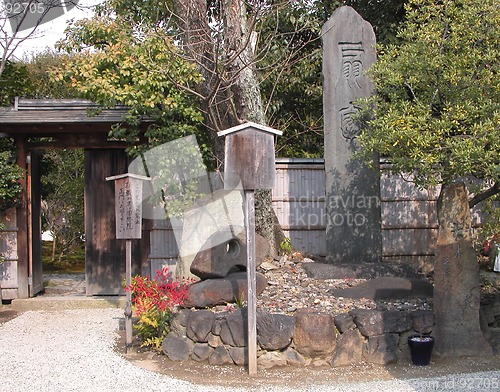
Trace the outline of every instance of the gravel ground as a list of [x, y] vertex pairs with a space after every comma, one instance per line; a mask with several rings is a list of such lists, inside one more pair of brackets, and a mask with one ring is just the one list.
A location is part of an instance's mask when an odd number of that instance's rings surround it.
[[[367, 382], [346, 382], [347, 377], [336, 380], [312, 377], [304, 378], [300, 384], [287, 385], [287, 380], [280, 386], [279, 373], [270, 373], [274, 379], [267, 382], [262, 375], [252, 383], [242, 382], [240, 387], [223, 387], [222, 380], [225, 370], [221, 367], [219, 375], [200, 384], [180, 379], [146, 369], [125, 358], [116, 347], [119, 336], [118, 328], [123, 312], [117, 308], [90, 309], [27, 310], [0, 325], [0, 356], [1, 366], [0, 391], [10, 392], [35, 390], [40, 391], [172, 391], [242, 391], [246, 390], [277, 391], [309, 390], [314, 391], [399, 391], [496, 391], [500, 389], [500, 367], [493, 367], [499, 370], [462, 374], [450, 374], [432, 378], [410, 378], [405, 378]], [[426, 370], [419, 368], [419, 374]]]

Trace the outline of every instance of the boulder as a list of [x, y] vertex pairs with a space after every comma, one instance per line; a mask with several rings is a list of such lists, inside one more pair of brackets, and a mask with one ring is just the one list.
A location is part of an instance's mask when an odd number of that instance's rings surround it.
[[[184, 213], [182, 223], [179, 229], [174, 229], [174, 233], [180, 246], [179, 251], [179, 261], [176, 268], [176, 276], [180, 278], [192, 278], [196, 275], [190, 274], [190, 266], [197, 253], [205, 249], [203, 247], [214, 233], [224, 230], [229, 227], [239, 227], [243, 230], [244, 221], [243, 194], [242, 190], [217, 190], [199, 199]], [[228, 233], [227, 241], [232, 238], [231, 233]]]
[[304, 311], [298, 311], [295, 316], [296, 320], [293, 338], [295, 348], [299, 353], [309, 357], [325, 357], [330, 355], [334, 352], [336, 343], [336, 334], [334, 322], [332, 316], [328, 314], [316, 313]]
[[332, 367], [343, 366], [347, 366], [361, 362], [363, 358], [363, 351], [364, 339], [358, 330], [348, 330], [340, 335], [337, 341], [337, 344], [335, 352], [330, 361]]
[[247, 344], [247, 316], [248, 318], [247, 308], [239, 308], [235, 312], [227, 314], [225, 319], [221, 325], [220, 336], [223, 343], [230, 346], [239, 347], [245, 347]]
[[354, 322], [353, 318], [350, 314], [346, 313], [342, 313], [334, 317], [334, 321], [335, 325], [341, 334], [342, 334], [350, 330], [356, 329], [356, 325]]
[[274, 351], [266, 352], [258, 357], [257, 363], [259, 368], [264, 369], [269, 369], [277, 367], [283, 367], [287, 365], [287, 359], [283, 353]]
[[381, 365], [385, 365], [396, 362], [398, 358], [397, 354], [399, 339], [399, 335], [394, 333], [388, 333], [386, 334], [368, 337], [368, 341], [364, 347], [363, 354], [364, 359], [369, 362]]
[[188, 359], [192, 352], [195, 344], [190, 339], [178, 337], [177, 334], [170, 332], [165, 338], [162, 343], [162, 351], [170, 360], [175, 361], [184, 361]]
[[266, 350], [281, 350], [289, 346], [292, 340], [295, 326], [295, 318], [293, 317], [282, 314], [271, 314], [264, 312], [258, 312], [257, 317], [257, 339], [260, 347]]
[[230, 356], [235, 364], [239, 366], [243, 366], [248, 364], [248, 351], [246, 347], [229, 347], [228, 350]]
[[349, 312], [362, 335], [369, 337], [389, 333], [399, 333], [412, 329], [412, 320], [411, 315], [407, 312], [399, 311], [395, 310], [387, 311], [363, 309], [355, 309]]
[[283, 355], [286, 360], [288, 365], [293, 366], [305, 366], [307, 362], [305, 358], [295, 350], [292, 348], [288, 347], [283, 353]]
[[411, 278], [420, 278], [415, 269], [406, 264], [398, 263], [366, 263], [344, 264], [330, 264], [315, 262], [301, 264], [309, 278], [325, 280], [328, 279], [373, 279], [379, 277], [387, 276]]
[[[222, 304], [232, 303], [239, 299], [247, 300], [247, 277], [246, 272], [236, 272], [229, 274], [226, 278], [214, 279], [210, 279], [193, 283], [188, 287], [188, 294], [183, 306], [187, 308], [195, 307], [196, 308], [204, 308]], [[266, 287], [267, 281], [263, 274], [256, 272], [256, 294], [259, 295]]]
[[212, 329], [215, 319], [215, 315], [213, 312], [206, 310], [201, 310], [199, 311], [192, 311], [189, 316], [187, 320], [186, 333], [189, 338], [195, 342], [200, 343], [208, 343], [208, 336]]
[[188, 318], [190, 313], [189, 309], [180, 309], [179, 311], [173, 314], [170, 320], [170, 330], [171, 332], [175, 332], [179, 337], [182, 337], [186, 335], [186, 331], [187, 319]]
[[374, 300], [385, 300], [404, 299], [420, 297], [432, 298], [433, 294], [433, 285], [429, 282], [422, 279], [412, 278], [390, 277], [378, 277], [359, 284], [357, 286], [345, 289], [333, 289], [329, 291], [333, 296], [357, 299], [364, 298]]
[[[229, 272], [237, 268], [246, 271], [247, 259], [246, 232], [240, 228], [231, 228], [219, 231], [211, 235], [201, 250], [195, 256], [190, 267], [190, 271], [201, 279], [222, 278], [227, 276]], [[255, 260], [257, 266], [261, 264], [268, 255], [270, 247], [268, 241], [256, 232], [255, 237], [255, 247], [256, 253]]]

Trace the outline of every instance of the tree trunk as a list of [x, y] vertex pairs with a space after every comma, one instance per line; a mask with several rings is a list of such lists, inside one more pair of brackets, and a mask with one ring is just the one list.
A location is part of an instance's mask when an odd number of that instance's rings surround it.
[[[214, 146], [214, 151], [219, 162], [219, 167], [221, 171], [224, 160], [223, 140], [216, 135], [215, 131], [223, 130], [247, 121], [265, 124], [265, 119], [259, 84], [255, 71], [253, 49], [251, 44], [253, 36], [247, 18], [247, 10], [245, 2], [241, 0], [221, 0], [220, 16], [224, 32], [224, 42], [214, 42], [208, 21], [207, 1], [201, 0], [174, 0], [174, 9], [179, 19], [182, 33], [183, 50], [199, 67], [205, 79], [197, 87], [197, 92], [202, 98], [202, 106], [207, 127], [212, 131], [210, 136]], [[270, 191], [257, 191], [256, 196], [256, 231], [269, 240], [273, 255], [278, 252], [283, 233], [272, 208]], [[218, 52], [222, 47], [224, 52]]]

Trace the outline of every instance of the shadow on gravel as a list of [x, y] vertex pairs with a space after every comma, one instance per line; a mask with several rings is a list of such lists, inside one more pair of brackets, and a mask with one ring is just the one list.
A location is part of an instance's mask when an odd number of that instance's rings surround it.
[[18, 316], [18, 312], [13, 310], [7, 309], [3, 309], [3, 305], [1, 308], [0, 306], [0, 324], [6, 323], [7, 322]]

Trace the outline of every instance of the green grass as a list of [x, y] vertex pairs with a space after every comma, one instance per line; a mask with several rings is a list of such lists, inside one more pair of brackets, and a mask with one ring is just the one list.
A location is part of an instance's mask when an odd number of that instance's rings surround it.
[[46, 241], [42, 241], [42, 264], [44, 273], [84, 273], [85, 271], [85, 245], [83, 244], [72, 251], [69, 252], [62, 257], [61, 261], [59, 261], [59, 254], [56, 250], [56, 255], [54, 263], [51, 262], [52, 242]]

